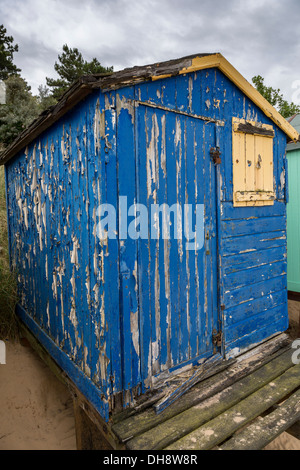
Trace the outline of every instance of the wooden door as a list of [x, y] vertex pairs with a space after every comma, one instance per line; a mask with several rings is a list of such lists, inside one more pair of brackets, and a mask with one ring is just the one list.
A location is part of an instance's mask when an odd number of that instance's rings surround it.
[[[151, 386], [155, 377], [158, 378], [165, 372], [213, 355], [213, 329], [218, 330], [217, 284], [217, 247], [215, 167], [210, 157], [210, 150], [215, 144], [215, 124], [171, 110], [169, 111], [139, 104], [136, 108], [136, 193], [138, 205], [147, 206], [148, 220], [148, 233], [146, 237], [140, 237], [137, 242], [138, 285], [141, 369], [141, 375], [145, 388]], [[191, 234], [196, 228], [198, 248], [188, 244], [192, 239]], [[176, 210], [170, 210], [168, 215], [162, 209], [163, 203]], [[150, 216], [153, 206], [161, 209], [156, 216]], [[152, 227], [154, 222], [156, 236], [159, 225], [159, 236], [153, 237]], [[169, 223], [170, 231], [166, 232], [164, 222]], [[179, 235], [181, 225], [181, 237]]]

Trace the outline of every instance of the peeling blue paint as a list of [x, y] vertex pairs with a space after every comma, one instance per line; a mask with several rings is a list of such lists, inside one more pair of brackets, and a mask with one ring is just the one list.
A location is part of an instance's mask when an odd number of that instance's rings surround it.
[[[210, 69], [132, 86], [105, 93], [96, 90], [35, 140], [6, 165], [10, 257], [12, 266], [18, 274], [21, 317], [72, 378], [79, 374], [78, 385], [93, 402], [106, 421], [114, 405], [113, 395], [123, 391], [123, 406], [130, 405], [133, 393], [144, 393], [165, 373], [214, 354], [213, 330], [223, 330], [223, 344], [219, 353], [229, 356], [286, 329], [288, 323], [286, 285], [286, 220], [285, 181], [280, 180], [285, 163], [286, 136], [218, 70]], [[205, 244], [200, 251], [186, 251], [180, 239], [124, 239], [118, 237], [100, 242], [97, 236], [97, 207], [105, 203], [113, 205], [118, 215], [119, 196], [127, 196], [128, 205], [174, 203], [204, 204]], [[276, 200], [273, 206], [257, 207], [233, 207], [232, 168], [232, 116], [274, 125], [274, 176]], [[217, 169], [210, 157], [210, 148], [219, 145], [221, 153], [221, 164]]]

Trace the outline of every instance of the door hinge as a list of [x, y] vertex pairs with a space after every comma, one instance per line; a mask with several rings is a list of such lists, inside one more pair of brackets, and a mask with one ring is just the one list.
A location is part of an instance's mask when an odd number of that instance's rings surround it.
[[210, 155], [215, 165], [217, 165], [221, 163], [221, 159], [220, 157], [221, 153], [219, 147], [212, 147], [210, 150]]
[[222, 331], [217, 331], [215, 328], [212, 332], [212, 341], [214, 349], [214, 353], [216, 353], [216, 348], [220, 348], [222, 345]]

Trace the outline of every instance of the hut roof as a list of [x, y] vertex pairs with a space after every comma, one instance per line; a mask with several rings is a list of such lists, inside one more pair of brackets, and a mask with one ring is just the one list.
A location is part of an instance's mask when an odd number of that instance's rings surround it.
[[66, 91], [57, 104], [40, 114], [14, 141], [14, 142], [3, 151], [0, 158], [0, 164], [4, 164], [8, 161], [19, 151], [31, 142], [38, 136], [95, 89], [99, 89], [106, 91], [132, 85], [146, 81], [152, 81], [193, 72], [203, 69], [212, 68], [218, 68], [276, 124], [286, 134], [289, 141], [298, 142], [300, 138], [298, 131], [284, 118], [280, 114], [220, 53], [202, 53], [164, 62], [143, 66], [137, 66], [119, 71], [109, 74], [104, 74], [86, 75], [81, 77]]

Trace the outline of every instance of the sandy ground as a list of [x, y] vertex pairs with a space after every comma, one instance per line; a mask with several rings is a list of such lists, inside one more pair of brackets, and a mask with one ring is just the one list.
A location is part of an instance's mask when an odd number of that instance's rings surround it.
[[30, 347], [25, 347], [18, 343], [12, 343], [6, 342], [6, 365], [0, 364], [0, 450], [76, 450], [76, 444], [72, 401], [69, 391], [58, 380], [50, 370]]
[[[76, 444], [72, 400], [68, 390], [61, 384], [50, 370], [30, 347], [24, 347], [18, 342], [14, 343], [6, 342], [6, 364], [0, 364], [0, 450], [76, 450]], [[266, 447], [267, 450], [300, 450], [300, 441], [285, 433], [284, 433]], [[290, 315], [294, 319], [298, 319], [300, 304], [289, 302]]]

